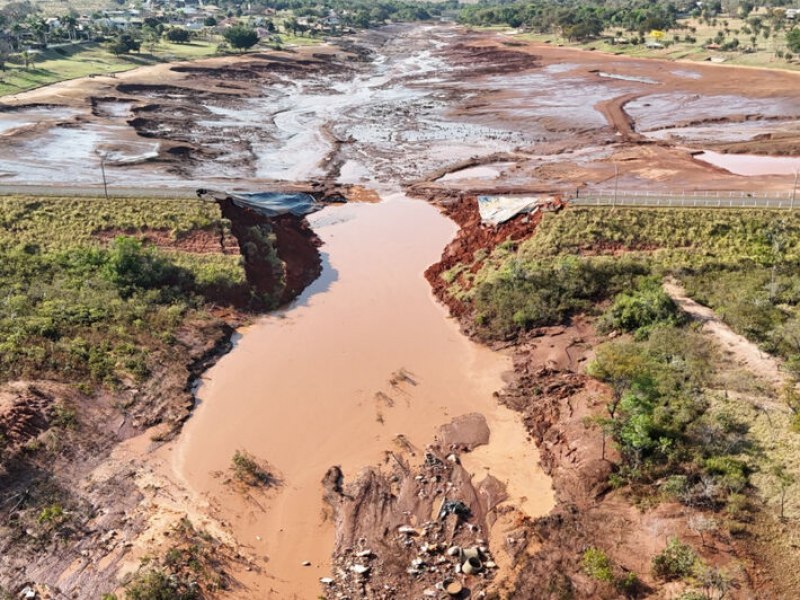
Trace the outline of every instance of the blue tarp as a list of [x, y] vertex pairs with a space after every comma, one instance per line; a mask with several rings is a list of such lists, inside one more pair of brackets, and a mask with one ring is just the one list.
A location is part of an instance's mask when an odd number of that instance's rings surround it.
[[264, 193], [230, 194], [230, 197], [237, 206], [253, 209], [267, 217], [273, 217], [289, 213], [298, 216], [303, 216], [320, 210], [324, 205], [309, 194], [303, 193], [264, 192]]

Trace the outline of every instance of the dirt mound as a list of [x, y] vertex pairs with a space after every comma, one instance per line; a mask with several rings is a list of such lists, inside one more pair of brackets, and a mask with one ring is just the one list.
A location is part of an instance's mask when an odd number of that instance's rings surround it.
[[450, 423], [439, 428], [439, 436], [444, 446], [450, 448], [457, 448], [463, 451], [469, 451], [478, 446], [488, 444], [490, 437], [490, 431], [488, 425], [484, 416], [478, 413], [473, 413], [456, 418]]
[[[460, 465], [457, 454], [444, 444], [426, 447], [422, 464], [412, 466], [415, 455], [399, 456], [393, 452], [388, 453], [383, 468], [367, 468], [349, 485], [343, 485], [341, 470], [336, 467], [330, 469], [323, 482], [326, 500], [333, 509], [337, 532], [334, 556], [334, 576], [323, 580], [327, 598], [353, 597], [371, 599], [441, 597], [445, 586], [454, 582], [463, 589], [462, 594], [480, 595], [490, 589], [497, 567], [488, 548], [488, 516], [496, 519], [495, 509], [506, 497], [503, 485], [489, 475], [475, 486], [468, 472]], [[479, 557], [481, 568], [475, 573], [465, 573], [462, 564], [470, 551]]]

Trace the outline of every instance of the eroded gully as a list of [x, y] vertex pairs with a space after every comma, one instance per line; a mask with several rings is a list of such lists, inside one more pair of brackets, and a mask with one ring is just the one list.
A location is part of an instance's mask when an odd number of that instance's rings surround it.
[[[386, 104], [414, 102], [436, 94], [401, 81], [424, 78], [443, 67], [430, 54], [437, 41], [417, 31], [412, 56], [385, 50], [374, 63], [375, 74], [354, 79], [347, 90], [340, 83], [332, 94], [296, 87], [297, 99], [280, 119], [284, 143], [263, 149], [258, 163], [271, 166], [269, 176], [290, 179], [314, 175], [333, 148], [321, 129], [360, 131], [360, 138], [337, 159], [381, 193], [382, 202], [331, 207], [309, 219], [324, 243], [325, 271], [290, 307], [264, 317], [242, 332], [235, 349], [206, 374], [198, 395], [200, 403], [171, 451], [173, 469], [205, 508], [230, 527], [230, 531], [259, 567], [240, 576], [249, 597], [314, 598], [319, 595], [319, 578], [329, 574], [334, 531], [322, 499], [321, 481], [328, 467], [340, 465], [347, 479], [354, 477], [362, 467], [380, 462], [384, 452], [393, 448], [399, 434], [419, 449], [432, 441], [439, 426], [462, 414], [477, 412], [484, 414], [492, 432], [490, 443], [463, 462], [479, 481], [489, 472], [507, 484], [511, 502], [531, 516], [546, 514], [553, 505], [550, 481], [539, 469], [537, 452], [516, 415], [498, 405], [492, 394], [503, 387], [502, 374], [511, 368], [508, 357], [470, 342], [433, 298], [422, 272], [438, 258], [457, 227], [431, 205], [404, 197], [395, 181], [399, 170], [412, 168], [407, 156], [392, 157], [385, 144], [392, 139], [392, 116], [386, 117]], [[267, 463], [281, 483], [264, 495], [242, 494], [230, 486], [227, 475], [235, 451], [243, 449]], [[454, 146], [451, 125], [441, 122], [430, 128], [440, 133], [414, 149], [421, 153], [433, 152], [435, 160], [452, 160], [452, 156], [436, 156], [438, 146]], [[500, 135], [481, 147], [477, 132], [466, 132], [457, 151], [463, 154], [490, 153], [503, 143]], [[297, 164], [276, 155], [290, 148]], [[400, 110], [396, 119], [409, 118]]]

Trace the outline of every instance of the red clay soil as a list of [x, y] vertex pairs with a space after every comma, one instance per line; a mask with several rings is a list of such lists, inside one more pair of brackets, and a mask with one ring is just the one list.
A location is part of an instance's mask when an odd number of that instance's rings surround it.
[[[322, 266], [319, 248], [321, 241], [309, 226], [305, 218], [287, 214], [272, 218], [268, 218], [252, 210], [235, 205], [229, 197], [217, 201], [220, 206], [223, 217], [230, 220], [233, 235], [237, 238], [242, 254], [245, 258], [244, 267], [248, 283], [257, 293], [272, 295], [283, 286], [280, 292], [279, 304], [285, 304], [293, 299], [321, 274]], [[252, 256], [248, 249], [252, 239], [252, 228], [273, 233], [276, 239], [274, 244], [278, 257], [283, 264], [279, 269], [274, 264], [264, 260], [264, 256]]]
[[[489, 226], [482, 224], [476, 198], [470, 196], [445, 201], [441, 205], [442, 211], [459, 225], [460, 229], [454, 240], [446, 247], [439, 262], [428, 268], [425, 273], [425, 277], [433, 288], [435, 295], [447, 305], [453, 315], [460, 316], [468, 309], [464, 304], [447, 293], [447, 289], [451, 284], [442, 279], [442, 274], [460, 264], [471, 265], [469, 272], [474, 273], [479, 272], [483, 262], [475, 259], [475, 253], [481, 250], [491, 250], [508, 239], [513, 241], [526, 239], [532, 234], [541, 219], [541, 212], [518, 217], [498, 226]], [[462, 280], [461, 283], [466, 286], [468, 282]]]
[[[231, 347], [232, 325], [215, 319], [187, 322], [176, 334], [176, 343], [154, 356], [151, 376], [144, 382], [123, 382], [116, 388], [86, 395], [72, 385], [43, 379], [48, 373], [40, 373], [41, 380], [13, 382], [0, 386], [0, 437], [10, 440], [3, 450], [0, 483], [4, 501], [0, 505], [0, 588], [18, 594], [24, 586], [33, 582], [57, 584], [61, 589], [80, 590], [80, 598], [98, 598], [110, 590], [119, 568], [124, 544], [138, 535], [144, 523], [130, 516], [142, 499], [132, 477], [134, 467], [122, 469], [100, 484], [85, 478], [106, 459], [114, 446], [159, 422], [175, 433], [193, 408], [192, 385], [199, 375]], [[56, 502], [65, 508], [66, 522], [48, 535], [26, 533], [27, 523], [35, 524], [42, 507]], [[46, 597], [68, 597], [61, 594]]]
[[108, 243], [118, 236], [135, 237], [143, 242], [165, 250], [173, 250], [196, 254], [218, 254], [235, 255], [240, 253], [238, 243], [234, 237], [225, 235], [224, 231], [217, 231], [210, 229], [194, 230], [175, 236], [171, 230], [165, 229], [154, 229], [148, 228], [130, 231], [114, 228], [100, 231], [95, 233], [95, 237], [104, 242]]

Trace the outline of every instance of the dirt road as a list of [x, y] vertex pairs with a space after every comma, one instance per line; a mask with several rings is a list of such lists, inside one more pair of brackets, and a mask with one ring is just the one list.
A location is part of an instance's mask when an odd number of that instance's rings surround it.
[[755, 374], [779, 391], [789, 380], [788, 375], [782, 369], [779, 360], [761, 350], [755, 343], [736, 333], [711, 309], [698, 303], [687, 296], [685, 290], [674, 279], [664, 282], [664, 289], [683, 311], [702, 324], [703, 330], [709, 334], [726, 354], [730, 355], [732, 360], [748, 371]]

